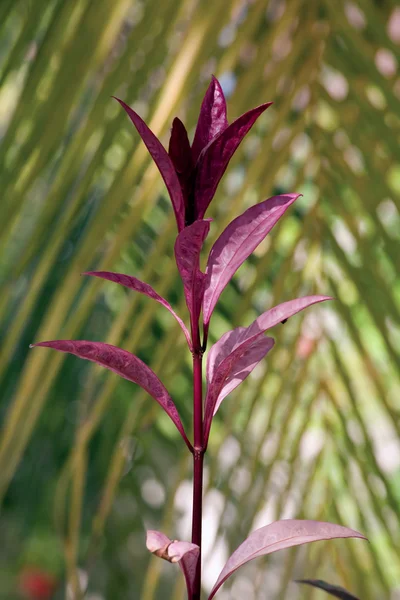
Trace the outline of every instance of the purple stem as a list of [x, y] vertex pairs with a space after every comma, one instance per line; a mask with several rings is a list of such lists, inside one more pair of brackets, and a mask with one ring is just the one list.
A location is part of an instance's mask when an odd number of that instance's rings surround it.
[[203, 460], [205, 451], [203, 440], [203, 412], [202, 389], [202, 360], [203, 352], [200, 346], [199, 339], [198, 323], [196, 329], [193, 339], [194, 350], [193, 355], [193, 380], [194, 402], [193, 418], [194, 428], [193, 472], [193, 501], [192, 524], [192, 543], [197, 544], [200, 548], [199, 560], [198, 560], [195, 580], [191, 600], [200, 600], [201, 592], [201, 548], [202, 526], [202, 508], [203, 486]]

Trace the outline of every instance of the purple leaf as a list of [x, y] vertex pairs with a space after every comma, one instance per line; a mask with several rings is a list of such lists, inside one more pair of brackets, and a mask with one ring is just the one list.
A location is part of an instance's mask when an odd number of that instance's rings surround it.
[[191, 192], [194, 167], [190, 145], [186, 129], [183, 123], [177, 117], [173, 121], [169, 146], [169, 155], [172, 161], [180, 183], [187, 212], [188, 204], [187, 200]]
[[356, 596], [352, 595], [343, 588], [339, 586], [333, 585], [320, 580], [305, 579], [303, 580], [297, 580], [296, 583], [306, 584], [323, 590], [329, 594], [342, 600], [359, 600]]
[[207, 263], [205, 291], [203, 305], [203, 317], [206, 330], [208, 326], [211, 316], [220, 295], [237, 270], [250, 255], [266, 236], [291, 204], [298, 198], [300, 194], [286, 194], [270, 198], [250, 208], [230, 223], [216, 241], [211, 250]]
[[96, 271], [92, 272], [85, 272], [83, 275], [93, 276], [117, 283], [123, 286], [143, 294], [153, 299], [169, 310], [181, 327], [185, 335], [190, 349], [192, 349], [190, 334], [183, 321], [176, 313], [168, 302], [161, 296], [149, 285], [134, 277], [119, 273], [103, 271]]
[[252, 532], [249, 536], [237, 549], [228, 560], [219, 576], [217, 581], [212, 590], [208, 600], [212, 599], [223, 583], [242, 565], [257, 557], [295, 546], [317, 541], [341, 538], [356, 538], [367, 539], [363, 535], [351, 529], [330, 523], [304, 520], [284, 520], [278, 521]]
[[331, 299], [327, 296], [308, 296], [280, 304], [259, 316], [249, 327], [240, 327], [228, 332], [215, 344], [210, 349], [207, 361], [207, 377], [208, 385], [205, 406], [204, 429], [204, 443], [207, 444], [213, 416], [224, 398], [241, 383], [273, 346], [274, 342], [272, 338], [265, 338], [264, 334], [267, 330], [311, 305]]
[[262, 314], [248, 327], [243, 335], [246, 340], [257, 336], [264, 332], [308, 307], [315, 304], [333, 299], [331, 296], [313, 295], [299, 298], [282, 303], [274, 307]]
[[136, 112], [131, 109], [126, 103], [119, 99], [115, 98], [125, 110], [137, 130], [159, 170], [164, 181], [171, 199], [179, 232], [184, 228], [184, 221], [185, 209], [184, 200], [179, 179], [176, 172], [173, 164], [167, 152], [158, 139], [139, 116]]
[[123, 378], [138, 384], [154, 398], [166, 412], [177, 428], [190, 450], [191, 445], [186, 435], [177, 410], [172, 400], [164, 386], [153, 371], [136, 356], [125, 350], [105, 343], [86, 341], [57, 340], [36, 343], [31, 345], [31, 347], [39, 346], [52, 348], [59, 351], [72, 354], [100, 365], [117, 374]]
[[232, 331], [229, 340], [224, 335], [221, 341], [221, 358], [218, 354], [218, 346], [212, 354], [213, 346], [211, 350], [211, 361], [207, 363], [207, 376], [208, 384], [205, 405], [204, 428], [204, 444], [207, 445], [213, 416], [217, 411], [223, 399], [244, 380], [273, 347], [274, 339], [263, 336], [259, 338], [246, 340], [241, 344], [241, 337], [246, 328], [239, 328]]
[[192, 324], [197, 323], [200, 312], [204, 289], [204, 274], [200, 271], [199, 264], [200, 252], [205, 239], [207, 237], [210, 227], [210, 219], [196, 221], [191, 225], [185, 228], [177, 237], [174, 250], [177, 266], [183, 282], [186, 301], [191, 318]]
[[[259, 363], [274, 346], [274, 341], [271, 337], [262, 336], [247, 346], [242, 347], [237, 360], [233, 361], [230, 371], [223, 382], [219, 392], [216, 398], [212, 416], [216, 414], [224, 398], [234, 390], [239, 384], [243, 382]], [[212, 385], [213, 387], [217, 381], [222, 379], [217, 368], [216, 380]], [[207, 380], [211, 386], [212, 380], [207, 375]], [[224, 372], [224, 369], [219, 370]]]
[[196, 545], [188, 542], [180, 541], [173, 541], [159, 531], [148, 530], [146, 544], [148, 550], [161, 558], [173, 563], [178, 563], [184, 574], [188, 593], [188, 597], [192, 597], [197, 565], [199, 557], [200, 548]]
[[193, 142], [192, 147], [192, 154], [194, 162], [196, 162], [201, 152], [213, 138], [228, 127], [226, 102], [223, 91], [217, 79], [213, 76], [210, 84], [207, 90], [202, 103]]
[[195, 204], [196, 210], [196, 219], [202, 219], [214, 195], [219, 182], [223, 175], [231, 158], [242, 140], [251, 128], [257, 119], [272, 103], [267, 103], [253, 109], [242, 115], [208, 143], [199, 156], [196, 166]]

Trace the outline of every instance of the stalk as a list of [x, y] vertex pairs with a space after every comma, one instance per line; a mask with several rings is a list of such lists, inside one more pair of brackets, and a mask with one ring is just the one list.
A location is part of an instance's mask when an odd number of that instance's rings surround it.
[[203, 461], [204, 457], [203, 432], [203, 411], [202, 388], [202, 362], [203, 352], [198, 342], [199, 338], [198, 324], [193, 339], [194, 344], [193, 361], [193, 399], [194, 403], [193, 412], [194, 443], [193, 456], [193, 501], [192, 524], [192, 543], [197, 544], [200, 550], [192, 596], [190, 600], [200, 600], [201, 592], [201, 555], [202, 521], [203, 478]]

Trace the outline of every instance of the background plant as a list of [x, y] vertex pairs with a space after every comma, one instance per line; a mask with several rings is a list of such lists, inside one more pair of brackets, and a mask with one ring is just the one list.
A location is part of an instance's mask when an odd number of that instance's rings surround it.
[[[136, 398], [137, 413], [130, 413], [131, 388], [67, 361], [29, 356], [21, 373], [30, 340], [80, 336], [123, 345], [151, 364], [177, 399], [185, 424], [189, 417], [184, 408], [189, 388], [188, 374], [176, 376], [177, 355], [152, 355], [155, 340], [177, 339], [171, 322], [158, 308], [110, 290], [111, 284], [87, 283], [75, 275], [89, 268], [128, 271], [148, 281], [174, 304], [176, 284], [171, 260], [174, 229], [155, 170], [146, 170], [146, 152], [129, 133], [124, 116], [112, 109], [109, 97], [129, 82], [124, 98], [147, 116], [157, 134], [166, 132], [174, 113], [192, 125], [206, 81], [214, 70], [226, 86], [237, 83], [229, 100], [231, 118], [267, 98], [276, 101], [259, 123], [225, 180], [216, 204], [220, 226], [258, 199], [295, 189], [305, 194], [272, 239], [274, 254], [263, 247], [224, 294], [213, 321], [215, 335], [255, 318], [264, 308], [296, 295], [319, 292], [337, 296], [336, 305], [312, 314], [302, 328], [300, 317], [279, 329], [280, 350], [271, 356], [268, 389], [256, 378], [242, 385], [251, 402], [239, 411], [224, 411], [215, 424], [210, 476], [218, 465], [219, 477], [206, 496], [207, 526], [221, 553], [235, 547], [259, 522], [297, 514], [298, 499], [303, 496], [307, 515], [318, 519], [321, 507], [329, 507], [329, 520], [349, 523], [365, 532], [372, 542], [362, 550], [360, 544], [279, 556], [272, 570], [254, 562], [228, 593], [234, 598], [269, 586], [279, 598], [301, 593], [289, 580], [309, 576], [340, 583], [360, 596], [389, 597], [398, 580], [398, 456], [397, 451], [398, 343], [396, 331], [398, 304], [396, 283], [398, 220], [397, 68], [392, 59], [398, 44], [392, 3], [308, 3], [230, 4], [215, 2], [207, 11], [198, 3], [95, 3], [85, 1], [44, 3], [2, 2], [1, 90], [2, 154], [2, 264], [2, 405], [4, 409], [1, 472], [4, 503], [1, 588], [10, 599], [20, 563], [36, 563], [58, 572], [63, 551], [48, 516], [53, 511], [56, 482], [60, 479], [58, 499], [71, 490], [68, 467], [62, 468], [77, 437], [82, 417], [100, 400], [87, 433], [90, 443], [75, 443], [75, 455], [83, 458], [74, 473], [75, 499], [80, 498], [82, 475], [87, 471], [81, 530], [78, 503], [56, 502], [57, 531], [76, 549], [78, 538], [85, 553], [92, 529], [99, 534], [111, 506], [103, 549], [92, 563], [99, 594], [140, 594], [142, 581], [133, 576], [132, 561], [151, 583], [148, 593], [177, 593], [159, 562], [134, 553], [143, 538], [142, 514], [153, 527], [169, 529], [161, 520], [160, 495], [165, 495], [184, 533], [186, 515], [179, 502], [189, 471], [163, 419]], [[223, 513], [224, 539], [215, 528], [215, 516]], [[292, 378], [282, 377], [292, 356]], [[247, 475], [252, 472], [252, 496], [248, 498]], [[138, 328], [124, 327], [134, 313]], [[280, 399], [266, 408], [264, 396]], [[262, 444], [267, 425], [274, 433]], [[332, 437], [343, 454], [333, 454]], [[112, 503], [120, 473], [125, 474]], [[231, 464], [228, 456], [241, 456]]]

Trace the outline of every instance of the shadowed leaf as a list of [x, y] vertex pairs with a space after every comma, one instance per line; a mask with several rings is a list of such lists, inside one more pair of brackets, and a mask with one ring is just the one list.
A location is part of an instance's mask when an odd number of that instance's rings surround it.
[[200, 271], [199, 264], [200, 251], [207, 236], [210, 228], [210, 220], [199, 220], [184, 229], [178, 236], [176, 240], [174, 249], [177, 266], [183, 282], [186, 301], [192, 322], [197, 322], [200, 313], [204, 290], [204, 274]]
[[296, 580], [296, 583], [306, 584], [323, 590], [329, 594], [338, 598], [342, 600], [359, 600], [357, 597], [351, 594], [341, 587], [340, 586], [332, 585], [321, 580], [303, 579], [305, 580]]
[[168, 153], [174, 165], [181, 187], [185, 203], [186, 211], [187, 213], [187, 200], [191, 191], [192, 183], [192, 178], [194, 167], [190, 145], [186, 129], [180, 118], [174, 118], [172, 127]]
[[171, 199], [179, 232], [184, 228], [184, 219], [185, 209], [184, 200], [179, 179], [172, 161], [162, 144], [136, 112], [120, 99], [115, 98], [125, 110], [141, 137], [159, 170], [165, 183]]
[[209, 596], [209, 600], [213, 598], [220, 587], [239, 567], [253, 559], [262, 556], [291, 547], [317, 541], [341, 538], [356, 538], [367, 539], [363, 535], [356, 531], [342, 526], [324, 522], [304, 520], [283, 520], [272, 523], [253, 532], [237, 549], [228, 560], [220, 574]]

